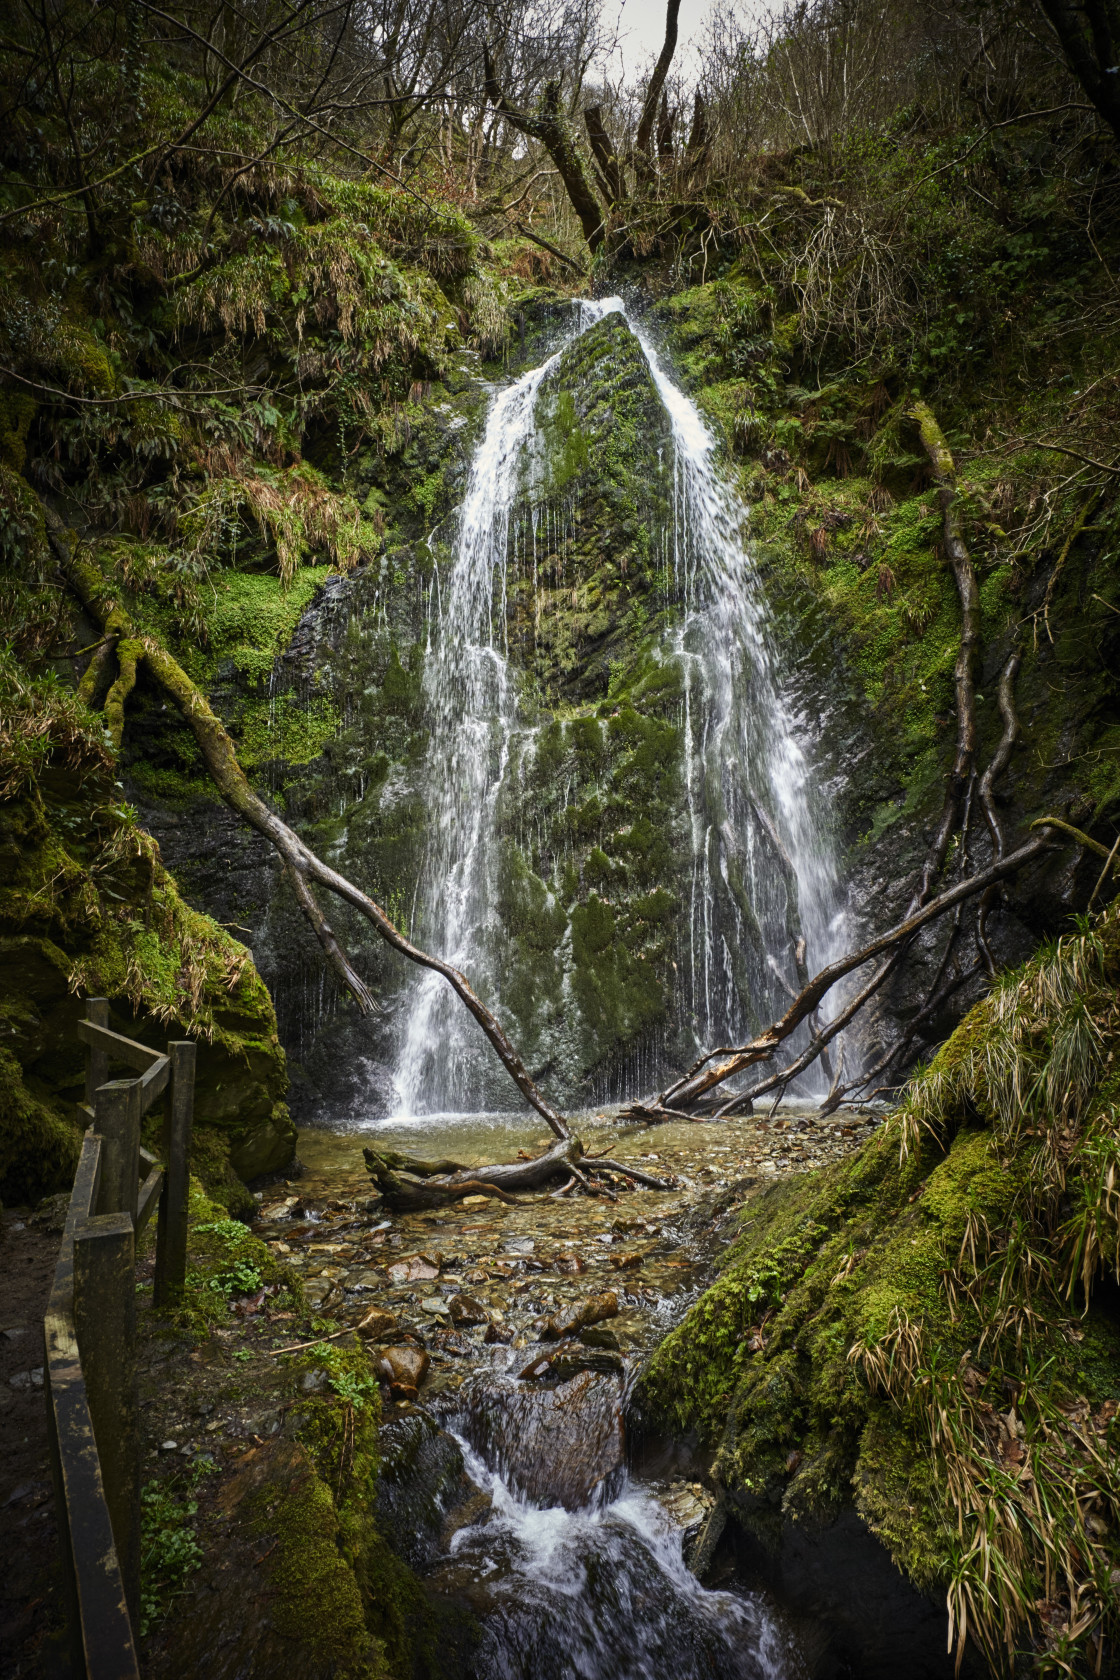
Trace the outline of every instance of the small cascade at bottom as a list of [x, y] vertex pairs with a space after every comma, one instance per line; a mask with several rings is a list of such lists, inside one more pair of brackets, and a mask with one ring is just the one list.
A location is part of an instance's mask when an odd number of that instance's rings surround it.
[[623, 1462], [620, 1381], [587, 1373], [555, 1389], [529, 1392], [515, 1384], [512, 1370], [481, 1373], [461, 1391], [455, 1411], [443, 1420], [462, 1448], [465, 1471], [489, 1505], [483, 1517], [454, 1534], [440, 1587], [470, 1602], [483, 1631], [470, 1671], [479, 1680], [801, 1680], [806, 1672], [792, 1636], [762, 1593], [705, 1589], [684, 1562], [683, 1534], [652, 1487], [629, 1473]]

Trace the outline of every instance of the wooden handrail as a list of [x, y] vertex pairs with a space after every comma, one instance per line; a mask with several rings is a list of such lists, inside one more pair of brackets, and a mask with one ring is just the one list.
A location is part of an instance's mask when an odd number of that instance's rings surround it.
[[[185, 1281], [189, 1145], [193, 1114], [195, 1047], [191, 1041], [170, 1043], [166, 1052], [155, 1051], [108, 1028], [109, 1001], [91, 998], [77, 1034], [87, 1047], [86, 1100], [77, 1111], [88, 1120], [44, 1324], [48, 1431], [62, 1542], [74, 1680], [140, 1680], [133, 1623], [139, 1605], [140, 1475], [135, 1320], [135, 1243], [158, 1206], [155, 1294], [157, 1306], [176, 1301]], [[164, 1137], [166, 1168], [140, 1144], [140, 1118], [164, 1091], [170, 1091]], [[111, 1061], [124, 1062], [138, 1077], [109, 1081]]]
[[164, 1052], [156, 1051], [88, 1019], [77, 1022], [78, 1037], [88, 1045], [101, 1050], [143, 1073], [147, 1072], [153, 1065], [167, 1059]]
[[124, 1581], [107, 1501], [82, 1363], [75, 1313], [74, 1241], [76, 1232], [89, 1225], [99, 1186], [102, 1139], [88, 1132], [84, 1139], [45, 1319], [45, 1382], [49, 1445], [57, 1496], [71, 1635], [72, 1674], [92, 1680], [139, 1680], [139, 1669]]

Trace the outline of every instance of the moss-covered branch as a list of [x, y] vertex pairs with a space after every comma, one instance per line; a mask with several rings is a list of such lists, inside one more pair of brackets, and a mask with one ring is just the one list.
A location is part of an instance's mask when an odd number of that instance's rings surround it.
[[944, 863], [973, 770], [977, 738], [975, 707], [975, 671], [981, 645], [980, 599], [974, 568], [963, 534], [955, 461], [941, 429], [928, 404], [918, 400], [911, 409], [939, 491], [945, 551], [954, 575], [961, 609], [961, 633], [954, 674], [957, 718], [956, 754], [948, 779], [942, 811], [913, 902], [913, 909], [925, 902]]
[[141, 647], [146, 668], [177, 707], [195, 737], [211, 777], [227, 804], [272, 843], [292, 877], [303, 883], [296, 894], [328, 961], [365, 1013], [373, 1005], [370, 995], [351, 967], [314, 900], [309, 883], [317, 882], [353, 906], [389, 945], [412, 962], [441, 974], [473, 1015], [523, 1096], [561, 1139], [569, 1136], [565, 1119], [542, 1096], [504, 1030], [457, 968], [424, 952], [407, 940], [375, 901], [326, 864], [265, 803], [253, 789], [239, 763], [233, 741], [201, 691], [162, 644], [152, 634], [139, 635], [95, 564], [70, 548], [56, 533], [52, 539], [61, 565], [87, 611], [104, 630], [116, 629], [125, 642]]

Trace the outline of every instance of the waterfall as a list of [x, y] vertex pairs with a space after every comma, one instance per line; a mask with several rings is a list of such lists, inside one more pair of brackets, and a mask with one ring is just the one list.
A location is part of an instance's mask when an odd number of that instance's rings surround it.
[[[460, 512], [456, 552], [438, 616], [438, 642], [426, 664], [425, 685], [431, 740], [426, 778], [428, 843], [423, 872], [424, 943], [475, 980], [492, 926], [495, 860], [492, 839], [495, 807], [509, 763], [511, 739], [517, 723], [516, 694], [506, 656], [505, 607], [510, 512], [521, 487], [525, 452], [535, 430], [535, 406], [540, 384], [559, 360], [564, 348], [494, 396], [472, 466], [466, 496]], [[398, 1101], [403, 1114], [475, 1106], [489, 1066], [490, 1052], [441, 977], [427, 970], [414, 988], [395, 1080]], [[579, 306], [577, 333], [619, 305], [614, 299]]]
[[[414, 937], [457, 967], [500, 1009], [491, 984], [496, 938], [496, 811], [504, 780], [520, 758], [517, 683], [507, 661], [505, 606], [511, 542], [510, 517], [531, 469], [539, 388], [571, 342], [610, 312], [622, 312], [640, 345], [673, 432], [674, 511], [668, 551], [681, 618], [670, 645], [683, 670], [685, 771], [692, 858], [685, 997], [697, 1046], [733, 1041], [781, 1009], [803, 973], [827, 962], [839, 943], [835, 866], [825, 819], [802, 742], [807, 730], [783, 697], [763, 593], [739, 530], [746, 513], [717, 473], [715, 443], [696, 407], [666, 374], [650, 341], [614, 298], [580, 305], [568, 339], [548, 360], [493, 396], [460, 511], [453, 563], [430, 608], [431, 641], [424, 678], [430, 737], [425, 782], [428, 836]], [[443, 979], [427, 970], [412, 988], [395, 1079], [399, 1111], [406, 1115], [477, 1109], [495, 1074], [490, 1050]], [[536, 570], [536, 509], [532, 514], [532, 565]]]
[[[803, 745], [809, 733], [806, 721], [793, 713], [780, 684], [767, 602], [741, 531], [746, 512], [717, 470], [715, 441], [695, 405], [669, 378], [645, 332], [631, 321], [672, 428], [674, 455], [674, 583], [684, 611], [674, 642], [685, 676], [686, 778], [693, 858], [689, 938], [690, 1002], [697, 1040], [704, 1048], [743, 1039], [764, 1015], [778, 1015], [806, 977], [842, 953], [845, 932], [827, 813]], [[734, 984], [732, 949], [749, 975], [746, 987]], [[818, 1072], [802, 1088], [819, 1089]]]

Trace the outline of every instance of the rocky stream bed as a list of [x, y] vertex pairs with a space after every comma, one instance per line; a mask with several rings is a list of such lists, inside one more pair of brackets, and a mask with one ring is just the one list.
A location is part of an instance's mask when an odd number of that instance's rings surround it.
[[[659, 1172], [674, 1188], [526, 1197], [512, 1205], [477, 1195], [438, 1213], [392, 1215], [372, 1193], [360, 1150], [371, 1134], [303, 1133], [301, 1177], [265, 1189], [253, 1231], [281, 1267], [299, 1271], [307, 1307], [288, 1313], [280, 1283], [233, 1299], [229, 1318], [201, 1336], [152, 1332], [146, 1343], [143, 1391], [149, 1499], [188, 1500], [198, 1565], [151, 1598], [147, 1661], [151, 1675], [338, 1674], [349, 1670], [320, 1624], [349, 1615], [332, 1574], [338, 1557], [362, 1550], [346, 1523], [371, 1520], [411, 1638], [429, 1652], [417, 1673], [551, 1680], [705, 1675], [793, 1680], [826, 1673], [800, 1630], [719, 1541], [724, 1519], [695, 1443], [648, 1439], [627, 1424], [628, 1393], [645, 1356], [698, 1297], [745, 1201], [772, 1177], [821, 1165], [851, 1150], [879, 1124], [871, 1112], [828, 1119], [789, 1105], [776, 1114], [644, 1130], [602, 1112], [577, 1118], [587, 1148]], [[376, 1128], [377, 1144], [480, 1163], [541, 1147], [531, 1119], [473, 1115]], [[363, 1460], [363, 1392], [372, 1395], [371, 1371], [381, 1392], [376, 1475], [348, 1503], [343, 1488]], [[299, 1553], [292, 1535], [309, 1523], [291, 1504], [300, 1489], [324, 1493], [315, 1531], [330, 1555]], [[341, 1409], [341, 1449], [328, 1466], [321, 1450], [328, 1402]], [[376, 1629], [392, 1653], [392, 1628]]]

